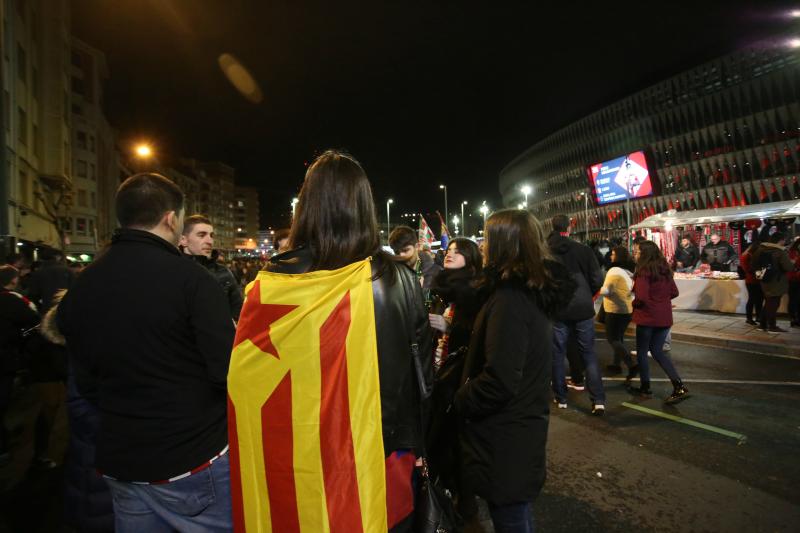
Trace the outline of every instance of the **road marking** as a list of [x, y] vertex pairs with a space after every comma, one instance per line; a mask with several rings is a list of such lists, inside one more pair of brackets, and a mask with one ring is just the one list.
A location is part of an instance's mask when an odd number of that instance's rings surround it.
[[629, 408], [645, 413], [649, 414], [694, 427], [706, 430], [725, 436], [737, 439], [741, 443], [745, 442], [747, 438], [745, 435], [720, 428], [685, 418], [673, 415], [657, 410], [648, 408], [640, 405], [623, 402], [622, 405]]
[[[800, 382], [767, 381], [749, 380], [732, 380], [710, 379], [684, 379], [684, 383], [727, 384], [754, 385], [785, 386], [800, 386]], [[603, 381], [625, 381], [627, 378], [617, 377], [602, 377]], [[664, 378], [654, 378], [650, 381], [657, 382], [667, 382], [671, 380]]]

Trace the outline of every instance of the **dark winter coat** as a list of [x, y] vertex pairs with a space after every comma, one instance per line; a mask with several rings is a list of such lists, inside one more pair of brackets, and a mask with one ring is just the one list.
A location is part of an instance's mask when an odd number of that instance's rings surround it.
[[211, 258], [201, 255], [188, 255], [212, 274], [222, 288], [227, 300], [232, 318], [238, 322], [243, 302], [243, 297], [239, 284], [231, 271], [224, 265], [219, 263], [216, 258], [218, 253], [215, 250]]
[[595, 311], [593, 297], [603, 285], [603, 274], [593, 250], [590, 247], [554, 232], [548, 238], [548, 243], [553, 254], [561, 262], [572, 277], [577, 287], [573, 298], [559, 309], [555, 319], [561, 321], [577, 321], [589, 319], [594, 317]]
[[149, 232], [123, 228], [117, 231], [107, 252], [85, 269], [60, 304], [56, 322], [69, 347], [79, 393], [97, 405], [100, 415], [100, 430], [97, 437], [97, 468], [103, 473], [124, 481], [159, 481], [190, 471], [217, 455], [227, 444], [227, 374], [235, 331], [222, 290], [207, 270], [184, 258], [174, 245]]
[[632, 321], [639, 326], [665, 327], [671, 327], [673, 323], [672, 305], [670, 301], [679, 295], [679, 291], [669, 270], [665, 268], [661, 276], [657, 279], [653, 279], [649, 273], [639, 272], [635, 273], [633, 290], [634, 296]]
[[61, 263], [56, 261], [48, 261], [42, 263], [40, 267], [28, 276], [27, 285], [27, 295], [32, 302], [37, 306], [39, 312], [43, 315], [49, 310], [52, 305], [54, 296], [58, 291], [71, 288], [76, 278], [74, 273], [67, 267]]
[[35, 309], [25, 297], [17, 293], [0, 288], [0, 375], [9, 375], [14, 374], [21, 364], [21, 353], [23, 342], [23, 331], [35, 327], [39, 322], [39, 316]]
[[[422, 443], [420, 413], [420, 399], [418, 382], [410, 347], [409, 327], [414, 331], [424, 360], [423, 365], [426, 371], [425, 381], [430, 385], [433, 379], [432, 358], [432, 334], [419, 285], [411, 269], [393, 260], [388, 256], [380, 255], [373, 259], [373, 291], [380, 385], [384, 451], [387, 458], [394, 450], [409, 449], [419, 449]], [[310, 250], [302, 247], [272, 257], [267, 270], [277, 273], [297, 274], [311, 271], [312, 259]], [[413, 295], [414, 301], [407, 301], [406, 290]], [[387, 267], [382, 275], [377, 275], [380, 267]]]
[[[699, 251], [697, 246], [691, 243], [688, 247], [678, 246], [675, 252], [675, 263], [677, 268], [694, 268], [697, 264], [699, 260]], [[678, 261], [683, 265], [681, 266], [677, 266]]]
[[789, 287], [789, 282], [787, 274], [794, 270], [794, 265], [784, 248], [780, 245], [771, 243], [762, 243], [754, 254], [751, 261], [754, 270], [758, 270], [759, 266], [764, 263], [763, 254], [770, 254], [771, 263], [776, 273], [767, 281], [761, 280], [761, 286], [764, 293], [765, 297], [778, 297], [788, 293]]
[[541, 290], [529, 290], [519, 281], [499, 281], [490, 287], [488, 297], [476, 319], [464, 372], [464, 383], [455, 396], [455, 407], [463, 422], [461, 435], [464, 483], [478, 495], [497, 505], [530, 501], [539, 494], [546, 476], [545, 452], [549, 417], [552, 337], [552, 317], [561, 302], [569, 300], [576, 288], [564, 270], [554, 263], [549, 266], [558, 282]]
[[475, 317], [480, 309], [477, 290], [473, 285], [476, 275], [466, 269], [450, 270], [444, 269], [433, 280], [431, 291], [435, 298], [430, 310], [431, 314], [442, 314], [451, 303], [455, 305], [449, 333], [448, 352], [453, 353], [462, 347], [468, 347]]
[[720, 240], [717, 244], [709, 243], [704, 247], [701, 254], [702, 262], [709, 264], [712, 270], [719, 271], [731, 271], [731, 264], [737, 259], [737, 255], [733, 247], [726, 240]]

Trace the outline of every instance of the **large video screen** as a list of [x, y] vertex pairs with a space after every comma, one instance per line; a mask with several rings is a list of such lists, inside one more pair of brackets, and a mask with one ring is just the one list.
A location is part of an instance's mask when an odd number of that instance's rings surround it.
[[592, 188], [598, 205], [606, 204], [619, 201], [650, 196], [654, 194], [651, 178], [643, 150], [589, 166], [589, 174]]

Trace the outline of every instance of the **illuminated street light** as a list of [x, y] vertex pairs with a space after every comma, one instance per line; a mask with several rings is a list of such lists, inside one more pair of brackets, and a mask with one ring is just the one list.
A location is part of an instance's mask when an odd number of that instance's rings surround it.
[[387, 235], [389, 235], [390, 231], [390, 206], [393, 202], [393, 199], [389, 198], [386, 203], [387, 217]]
[[459, 233], [458, 228], [458, 227], [460, 220], [458, 216], [459, 215], [454, 215], [452, 219], [454, 226], [456, 236]]
[[791, 48], [800, 48], [800, 38], [794, 38], [789, 40], [787, 44]]
[[445, 222], [448, 218], [448, 212], [447, 191], [447, 186], [443, 184], [442, 184], [438, 187], [444, 191], [445, 210], [444, 217]]
[[528, 197], [531, 193], [532, 192], [532, 188], [528, 185], [523, 185], [520, 190], [524, 196], [524, 207], [526, 207], [527, 209], [528, 203]]
[[[483, 202], [480, 208], [479, 207], [479, 212], [483, 215], [484, 229], [485, 229], [487, 217], [489, 211], [489, 207], [486, 205], [486, 201], [483, 201]], [[482, 235], [483, 231], [483, 230], [479, 231]]]
[[292, 219], [294, 219], [295, 216], [296, 206], [299, 201], [298, 198], [293, 198], [291, 202], [292, 215]]
[[464, 215], [464, 206], [468, 204], [468, 202], [466, 201], [462, 201], [461, 204], [461, 210], [462, 230], [462, 234], [466, 236], [466, 219]]
[[135, 154], [142, 159], [146, 159], [151, 157], [153, 153], [151, 147], [146, 144], [140, 144], [135, 147]]
[[800, 18], [800, 10], [793, 10], [789, 12], [789, 15], [794, 18]]

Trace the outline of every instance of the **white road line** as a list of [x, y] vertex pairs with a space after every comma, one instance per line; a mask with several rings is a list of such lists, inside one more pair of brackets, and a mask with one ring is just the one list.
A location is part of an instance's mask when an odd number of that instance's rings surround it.
[[[800, 387], [800, 382], [763, 381], [757, 380], [733, 380], [711, 379], [692, 379], [690, 378], [682, 380], [686, 383], [726, 384], [754, 385], [785, 386], [796, 386]], [[620, 377], [602, 377], [603, 381], [625, 381], [626, 378]], [[669, 382], [670, 380], [666, 378], [652, 378], [651, 382]], [[636, 382], [638, 381], [638, 377], [632, 381]]]

